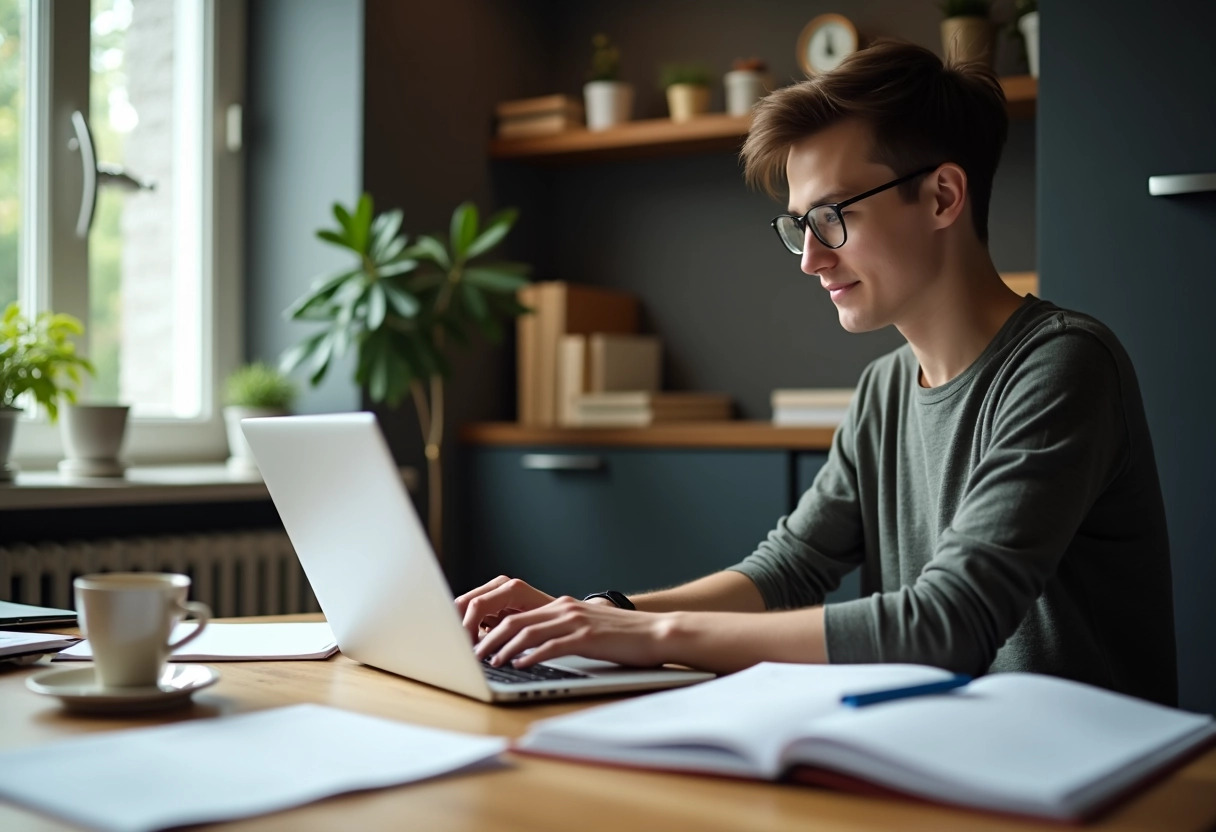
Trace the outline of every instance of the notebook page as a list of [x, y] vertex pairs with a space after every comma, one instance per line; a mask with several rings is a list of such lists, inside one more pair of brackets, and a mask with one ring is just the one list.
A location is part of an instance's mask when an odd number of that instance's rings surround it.
[[[328, 622], [264, 622], [260, 623], [209, 623], [201, 635], [172, 654], [170, 661], [214, 661], [318, 659], [333, 655], [338, 648]], [[87, 640], [57, 654], [55, 661], [70, 660], [91, 660], [92, 656], [90, 645]], [[172, 636], [173, 641], [189, 634], [195, 626], [192, 622], [183, 622], [175, 626]]]
[[505, 748], [505, 740], [426, 728], [311, 704], [155, 727], [110, 732], [0, 753], [0, 798], [83, 826], [117, 832], [139, 832], [181, 825], [236, 819], [284, 809], [349, 791], [397, 785], [489, 763]]
[[874, 705], [826, 718], [815, 726], [813, 738], [791, 749], [791, 759], [818, 763], [934, 799], [1017, 812], [1070, 818], [1148, 772], [1139, 764], [1161, 749], [1185, 746], [1188, 737], [1200, 739], [1213, 718], [1164, 707], [1083, 684], [1037, 674], [1003, 673], [985, 677], [958, 691]]
[[518, 748], [639, 765], [773, 777], [781, 771], [780, 752], [798, 728], [839, 710], [842, 694], [939, 680], [952, 675], [939, 669], [913, 665], [812, 665], [763, 663], [735, 674], [684, 688], [656, 693], [535, 723]]

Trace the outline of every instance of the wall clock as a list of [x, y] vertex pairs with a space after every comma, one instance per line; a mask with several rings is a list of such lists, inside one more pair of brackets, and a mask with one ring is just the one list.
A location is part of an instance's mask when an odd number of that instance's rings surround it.
[[799, 64], [807, 76], [814, 76], [834, 69], [849, 55], [858, 50], [860, 41], [857, 29], [850, 20], [840, 14], [823, 14], [814, 18], [803, 28], [798, 40], [796, 53]]

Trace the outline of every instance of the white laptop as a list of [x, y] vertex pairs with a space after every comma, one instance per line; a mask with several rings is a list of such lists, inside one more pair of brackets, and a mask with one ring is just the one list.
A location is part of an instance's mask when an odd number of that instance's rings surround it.
[[673, 687], [710, 679], [713, 674], [669, 668], [639, 669], [577, 657], [565, 657], [537, 665], [535, 674], [511, 681], [502, 676], [521, 672], [509, 667], [491, 669], [477, 659], [456, 610], [452, 595], [373, 413], [243, 419], [242, 426], [276, 508], [342, 653], [356, 660], [408, 678], [491, 703]]

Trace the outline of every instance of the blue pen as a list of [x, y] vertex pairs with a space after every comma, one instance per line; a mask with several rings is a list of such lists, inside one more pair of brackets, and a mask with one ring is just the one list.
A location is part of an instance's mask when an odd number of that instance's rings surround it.
[[931, 683], [873, 691], [865, 693], [844, 695], [841, 699], [842, 704], [851, 707], [861, 707], [877, 703], [905, 698], [944, 692], [964, 686], [972, 681], [972, 677], [962, 674], [956, 674], [951, 679]]

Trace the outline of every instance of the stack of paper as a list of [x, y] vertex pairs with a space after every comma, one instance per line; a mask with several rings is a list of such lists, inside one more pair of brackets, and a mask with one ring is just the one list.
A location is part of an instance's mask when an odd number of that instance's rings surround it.
[[821, 389], [779, 389], [772, 392], [773, 423], [777, 425], [789, 425], [837, 427], [843, 419], [854, 394], [854, 388], [825, 388]]
[[80, 638], [69, 636], [37, 633], [0, 631], [0, 663], [9, 662], [23, 663], [22, 660], [62, 650], [78, 642]]
[[541, 97], [500, 102], [496, 107], [497, 136], [501, 138], [519, 138], [531, 136], [549, 135], [583, 127], [583, 105], [580, 100], [566, 95], [557, 94]]
[[676, 392], [609, 392], [587, 394], [573, 397], [572, 424], [579, 426], [646, 426], [660, 423], [698, 421], [718, 421], [731, 419], [731, 400], [727, 395], [712, 393]]
[[559, 347], [558, 377], [559, 425], [577, 425], [575, 401], [578, 396], [589, 393], [620, 392], [651, 392], [660, 390], [662, 349], [659, 337], [651, 335], [596, 333], [590, 335], [576, 334], [562, 336]]
[[387, 787], [493, 764], [507, 741], [419, 727], [309, 703], [254, 713], [107, 733], [0, 753], [0, 798], [84, 827], [132, 832], [235, 819], [277, 811], [351, 791]]
[[[339, 648], [327, 622], [281, 623], [209, 623], [201, 635], [173, 653], [169, 660], [177, 662], [213, 661], [249, 661], [325, 659], [335, 654]], [[89, 642], [85, 641], [57, 654], [55, 660], [93, 660]], [[187, 635], [197, 626], [190, 622], [177, 624], [171, 637], [175, 641]]]

